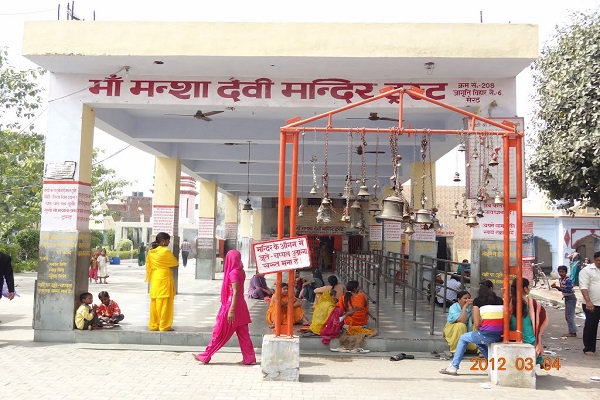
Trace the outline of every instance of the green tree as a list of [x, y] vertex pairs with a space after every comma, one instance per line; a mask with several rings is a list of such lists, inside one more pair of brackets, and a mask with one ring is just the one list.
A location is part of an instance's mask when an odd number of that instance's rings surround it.
[[600, 192], [598, 188], [600, 173], [600, 65], [600, 14], [595, 12], [590, 14], [574, 14], [569, 24], [557, 28], [552, 41], [544, 47], [538, 60], [533, 64], [535, 96], [534, 123], [534, 134], [529, 143], [535, 153], [529, 157], [528, 170], [529, 179], [541, 189], [561, 208], [567, 209], [578, 203], [582, 206], [600, 208]]
[[106, 241], [110, 248], [113, 248], [115, 245], [115, 232], [114, 230], [110, 230], [106, 232]]
[[102, 231], [96, 230], [91, 230], [91, 248], [94, 249], [98, 246], [102, 246], [104, 239], [104, 235]]
[[115, 170], [102, 165], [102, 161], [98, 161], [99, 156], [106, 152], [94, 147], [93, 154], [93, 160], [91, 190], [91, 197], [92, 201], [91, 210], [92, 217], [103, 216], [108, 216], [115, 213], [104, 206], [109, 202], [119, 198], [123, 192], [123, 188], [131, 184], [129, 181], [117, 178]]
[[17, 242], [20, 247], [22, 255], [28, 258], [36, 258], [38, 254], [40, 235], [40, 231], [36, 229], [24, 229], [19, 231], [15, 237], [15, 241]]
[[9, 64], [7, 50], [3, 47], [0, 51], [0, 216], [0, 240], [6, 240], [9, 235], [24, 228], [37, 227], [39, 223], [41, 196], [41, 186], [43, 171], [44, 137], [34, 132], [34, 116], [42, 103], [41, 90], [35, 80], [44, 72], [40, 69], [18, 70]]
[[[22, 71], [16, 69], [8, 63], [8, 54], [6, 48], [0, 48], [0, 217], [0, 241], [5, 240], [22, 229], [39, 227], [41, 212], [42, 182], [44, 163], [44, 136], [34, 132], [33, 122], [42, 102], [41, 91], [35, 80], [45, 72], [39, 68]], [[102, 165], [102, 161], [97, 160], [102, 151], [94, 148], [92, 174], [92, 216], [109, 215], [109, 210], [103, 208], [104, 204], [121, 196], [123, 187], [128, 186], [129, 182], [116, 177], [115, 171]]]

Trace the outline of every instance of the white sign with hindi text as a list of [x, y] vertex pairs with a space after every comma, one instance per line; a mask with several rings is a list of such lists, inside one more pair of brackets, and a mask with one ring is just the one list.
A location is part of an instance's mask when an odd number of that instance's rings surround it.
[[281, 239], [271, 241], [255, 243], [252, 245], [257, 268], [259, 273], [271, 273], [291, 270], [301, 268], [310, 267], [310, 253], [308, 245], [308, 239], [304, 236]]

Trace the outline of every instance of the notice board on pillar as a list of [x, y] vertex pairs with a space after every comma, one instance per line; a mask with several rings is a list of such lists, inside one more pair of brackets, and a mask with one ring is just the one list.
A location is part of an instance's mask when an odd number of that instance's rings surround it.
[[267, 274], [270, 273], [286, 271], [300, 268], [311, 267], [309, 246], [307, 236], [300, 236], [298, 237], [290, 238], [254, 243], [252, 246], [258, 272]]
[[[478, 243], [480, 281], [488, 279], [493, 282], [495, 291], [498, 291], [503, 285], [503, 277], [504, 241], [494, 240], [479, 240], [472, 243]], [[516, 258], [516, 250], [515, 241], [510, 241], [510, 264], [514, 266]], [[514, 276], [510, 276], [512, 281]]]

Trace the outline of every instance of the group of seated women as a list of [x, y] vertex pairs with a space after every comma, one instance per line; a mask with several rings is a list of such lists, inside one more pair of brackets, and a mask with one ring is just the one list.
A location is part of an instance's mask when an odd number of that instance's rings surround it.
[[[500, 341], [503, 330], [503, 300], [494, 293], [492, 281], [486, 280], [480, 283], [477, 297], [473, 301], [468, 291], [462, 291], [457, 294], [457, 302], [451, 306], [448, 313], [447, 322], [443, 332], [453, 354], [452, 362], [447, 368], [441, 369], [440, 373], [450, 375], [458, 375], [458, 371], [461, 360], [467, 350], [477, 350], [483, 357], [488, 358], [488, 344]], [[511, 304], [509, 305], [511, 313], [510, 329], [514, 331], [517, 324], [516, 315], [517, 305], [520, 300], [522, 306], [522, 342], [534, 345], [539, 364], [543, 350], [541, 336], [548, 323], [545, 310], [539, 303], [532, 299], [527, 297], [529, 293], [529, 282], [526, 278], [522, 278], [522, 298], [518, 299], [516, 295], [517, 279], [513, 280], [511, 287]]]
[[[294, 303], [292, 320], [294, 324], [310, 325], [310, 330], [313, 334], [322, 336], [324, 343], [328, 343], [330, 339], [338, 337], [343, 327], [348, 335], [361, 334], [372, 336], [375, 332], [367, 326], [369, 317], [375, 321], [375, 317], [369, 312], [369, 302], [367, 296], [360, 289], [358, 281], [349, 281], [345, 286], [340, 283], [335, 275], [330, 275], [327, 279], [328, 284], [314, 289], [315, 297], [314, 310], [311, 324], [306, 318], [302, 300], [294, 296]], [[275, 322], [277, 306], [280, 308], [279, 316], [281, 325], [288, 325], [288, 284], [282, 283], [281, 300], [276, 293], [271, 297], [266, 316], [267, 323], [273, 326]]]

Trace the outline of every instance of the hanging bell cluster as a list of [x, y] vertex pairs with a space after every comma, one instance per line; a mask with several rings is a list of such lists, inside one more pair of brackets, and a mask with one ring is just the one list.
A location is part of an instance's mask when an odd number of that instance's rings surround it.
[[351, 219], [349, 212], [349, 208], [347, 207], [345, 207], [342, 215], [340, 219], [340, 222], [344, 223], [348, 223], [352, 220]]
[[321, 203], [321, 204], [317, 210], [317, 223], [324, 223], [326, 224], [331, 223], [332, 211], [332, 205], [330, 199], [326, 197], [324, 197]]

